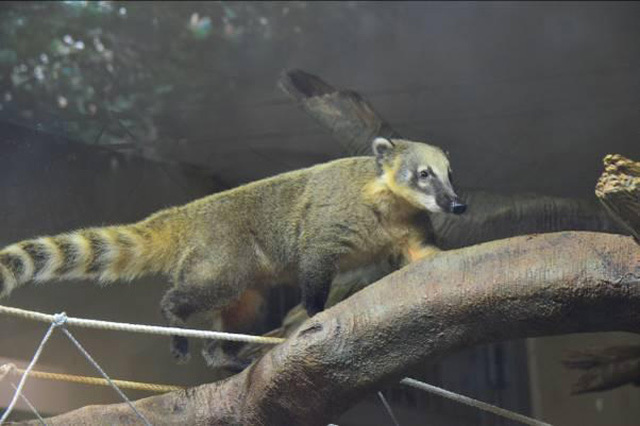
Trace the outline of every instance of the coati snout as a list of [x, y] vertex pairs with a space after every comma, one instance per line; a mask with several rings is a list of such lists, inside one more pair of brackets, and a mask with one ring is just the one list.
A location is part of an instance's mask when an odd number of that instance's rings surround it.
[[397, 195], [405, 199], [415, 207], [435, 213], [442, 212], [446, 213], [461, 214], [466, 211], [466, 205], [457, 195], [452, 184], [452, 171], [446, 154], [439, 148], [425, 143], [379, 137], [374, 140], [372, 146], [377, 161], [379, 174], [389, 188]]
[[451, 210], [451, 214], [452, 213], [457, 215], [462, 214], [466, 211], [467, 205], [463, 203], [458, 200], [453, 200], [455, 201], [452, 201], [450, 206]]

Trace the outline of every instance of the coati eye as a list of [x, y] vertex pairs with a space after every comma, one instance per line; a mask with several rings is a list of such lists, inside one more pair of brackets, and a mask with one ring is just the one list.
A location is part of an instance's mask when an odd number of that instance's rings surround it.
[[430, 173], [428, 169], [424, 169], [420, 171], [419, 170], [419, 174], [420, 178], [428, 178], [430, 175]]

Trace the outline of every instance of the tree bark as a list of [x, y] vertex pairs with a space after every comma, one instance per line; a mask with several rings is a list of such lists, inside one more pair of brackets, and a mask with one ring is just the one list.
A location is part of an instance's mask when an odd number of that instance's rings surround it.
[[[326, 425], [368, 393], [397, 381], [414, 366], [433, 361], [466, 347], [510, 339], [589, 331], [639, 331], [640, 327], [640, 248], [631, 237], [585, 232], [566, 232], [553, 234], [518, 237], [440, 253], [395, 272], [307, 321], [284, 343], [274, 348], [243, 372], [224, 381], [137, 401], [136, 406], [154, 424], [275, 425]], [[87, 407], [49, 419], [50, 424], [94, 424], [98, 417], [102, 423], [133, 424], [140, 422], [125, 404]]]
[[340, 90], [335, 88], [315, 75], [299, 70], [291, 70], [283, 73], [280, 78], [278, 84], [282, 91], [288, 95], [310, 116], [322, 126], [331, 132], [332, 136], [339, 142], [347, 155], [370, 155], [371, 151], [370, 145], [374, 138], [379, 136], [383, 137], [398, 138], [402, 136], [384, 120], [380, 116], [369, 102], [357, 92], [350, 90]]
[[563, 362], [567, 368], [584, 371], [572, 387], [572, 393], [577, 394], [601, 391], [613, 389], [630, 383], [640, 386], [640, 345], [631, 345], [629, 346], [618, 346], [572, 352]]
[[598, 182], [596, 188], [596, 195], [601, 201], [626, 228], [633, 234], [637, 241], [640, 241], [640, 164], [624, 157], [618, 154], [608, 155], [603, 159], [605, 169]]

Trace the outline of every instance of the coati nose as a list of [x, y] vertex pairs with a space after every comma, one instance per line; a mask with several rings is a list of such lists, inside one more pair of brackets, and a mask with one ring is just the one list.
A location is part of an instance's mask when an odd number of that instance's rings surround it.
[[451, 202], [451, 211], [452, 213], [457, 215], [462, 214], [466, 211], [467, 205], [457, 200], [455, 200]]

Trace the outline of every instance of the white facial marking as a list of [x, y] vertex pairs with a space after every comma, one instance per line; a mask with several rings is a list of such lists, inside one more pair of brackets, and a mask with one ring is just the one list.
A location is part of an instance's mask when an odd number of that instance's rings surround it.
[[418, 168], [416, 172], [418, 177], [417, 182], [418, 187], [419, 187], [423, 189], [427, 187], [429, 178], [428, 176], [423, 177], [422, 174], [425, 172], [429, 173], [428, 172], [429, 168], [425, 166], [422, 166]]
[[420, 202], [425, 209], [431, 212], [442, 212], [442, 208], [436, 203], [436, 200], [434, 196], [425, 194], [420, 194], [418, 198], [419, 198]]

